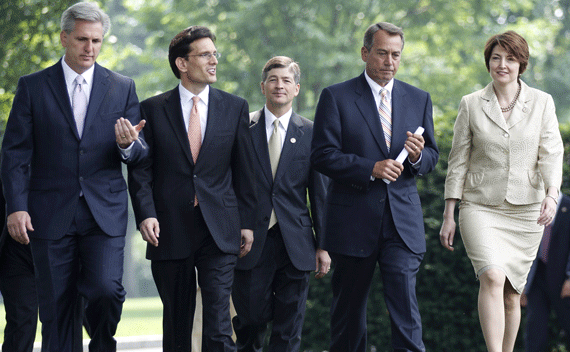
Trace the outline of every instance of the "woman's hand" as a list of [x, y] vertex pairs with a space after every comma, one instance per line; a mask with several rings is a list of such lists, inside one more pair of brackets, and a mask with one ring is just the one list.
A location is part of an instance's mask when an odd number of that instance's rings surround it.
[[541, 205], [540, 215], [537, 221], [538, 224], [547, 226], [552, 222], [556, 213], [557, 204], [554, 198], [550, 196], [546, 196]]
[[455, 206], [458, 199], [446, 199], [445, 207], [442, 226], [439, 234], [440, 238], [440, 242], [447, 250], [454, 251], [453, 243], [455, 232], [456, 224], [454, 220], [454, 216]]
[[455, 232], [456, 224], [453, 218], [446, 219], [444, 218], [441, 229], [439, 234], [440, 238], [440, 242], [442, 246], [451, 251], [455, 250], [453, 247], [453, 243]]

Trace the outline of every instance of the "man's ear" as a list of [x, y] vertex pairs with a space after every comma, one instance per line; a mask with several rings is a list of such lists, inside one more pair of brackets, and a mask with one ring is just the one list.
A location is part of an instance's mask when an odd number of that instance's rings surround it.
[[175, 63], [177, 67], [180, 72], [186, 72], [187, 70], [187, 66], [188, 62], [185, 58], [181, 57], [177, 57], [175, 61]]

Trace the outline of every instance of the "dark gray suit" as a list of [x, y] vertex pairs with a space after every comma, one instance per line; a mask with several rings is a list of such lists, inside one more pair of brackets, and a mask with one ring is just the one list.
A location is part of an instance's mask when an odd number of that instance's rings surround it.
[[[141, 164], [129, 169], [129, 187], [137, 224], [150, 217], [157, 218], [160, 225], [159, 246], [147, 245], [147, 259], [151, 259], [153, 276], [164, 306], [163, 326], [164, 330], [163, 351], [189, 351], [191, 347], [191, 336], [196, 294], [196, 267], [204, 305], [203, 351], [235, 351], [230, 321], [229, 304], [235, 264], [240, 249], [241, 229], [254, 229], [256, 200], [253, 178], [254, 170], [247, 102], [241, 98], [211, 87], [209, 92], [208, 117], [204, 138], [196, 163], [193, 161], [182, 113], [179, 87], [141, 102], [141, 114], [146, 121], [145, 134], [150, 150], [149, 158]], [[198, 197], [199, 205], [194, 207], [194, 196]]]
[[[317, 245], [314, 233], [319, 237], [322, 225], [323, 208], [326, 191], [326, 181], [323, 175], [314, 171], [310, 164], [310, 152], [313, 123], [293, 112], [287, 130], [274, 180], [272, 175], [267, 138], [265, 115], [263, 109], [255, 113], [254, 123], [250, 128], [256, 153], [256, 177], [260, 217], [254, 232], [254, 241], [251, 251], [238, 261], [232, 296], [237, 313], [234, 323], [239, 351], [261, 351], [267, 323], [273, 320], [273, 329], [270, 343], [273, 351], [299, 351], [300, 339], [304, 317], [310, 271], [316, 268], [315, 252]], [[271, 209], [275, 209], [278, 223], [268, 231]], [[311, 207], [311, 214], [307, 206], [307, 191], [309, 196]]]

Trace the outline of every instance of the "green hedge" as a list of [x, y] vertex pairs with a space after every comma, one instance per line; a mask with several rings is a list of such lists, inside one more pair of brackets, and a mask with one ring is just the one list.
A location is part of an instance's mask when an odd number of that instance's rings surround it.
[[[459, 231], [457, 231], [454, 252], [447, 251], [439, 244], [439, 235], [444, 205], [443, 196], [448, 154], [451, 147], [453, 116], [445, 116], [435, 122], [437, 143], [440, 149], [440, 160], [435, 171], [425, 177], [418, 179], [418, 186], [423, 206], [426, 231], [427, 251], [417, 278], [417, 291], [424, 332], [423, 336], [427, 351], [455, 351], [486, 352], [484, 341], [479, 324], [477, 309], [478, 284], [472, 267], [463, 247]], [[318, 281], [312, 278], [303, 333], [302, 350], [316, 352], [328, 350], [330, 338], [329, 333], [329, 308], [331, 299], [330, 274]], [[368, 306], [368, 338], [369, 350], [374, 346], [378, 352], [391, 351], [390, 334], [390, 323], [383, 297], [380, 275], [377, 271], [370, 294]], [[568, 159], [570, 144], [570, 124], [560, 125], [565, 147], [564, 179], [562, 191], [570, 195], [570, 174]], [[567, 351], [562, 347], [558, 347], [563, 340], [553, 332], [558, 338], [552, 340], [550, 351]], [[523, 351], [522, 332], [521, 328], [518, 338], [515, 351]], [[522, 327], [526, 318], [523, 311]]]

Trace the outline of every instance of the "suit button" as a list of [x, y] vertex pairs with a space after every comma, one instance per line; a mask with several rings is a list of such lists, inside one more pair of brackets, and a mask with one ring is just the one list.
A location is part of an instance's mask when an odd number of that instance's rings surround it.
[[265, 216], [267, 217], [263, 217], [265, 218], [262, 220], [267, 221], [269, 220], [269, 217]]
[[84, 155], [84, 150], [80, 150], [79, 153], [80, 155]]
[[83, 177], [79, 177], [79, 181], [81, 182], [85, 179]]
[[504, 133], [503, 137], [504, 136], [506, 138], [510, 137], [509, 136], [509, 134], [508, 133]]
[[193, 175], [193, 178], [196, 179], [197, 177], [197, 175]]

